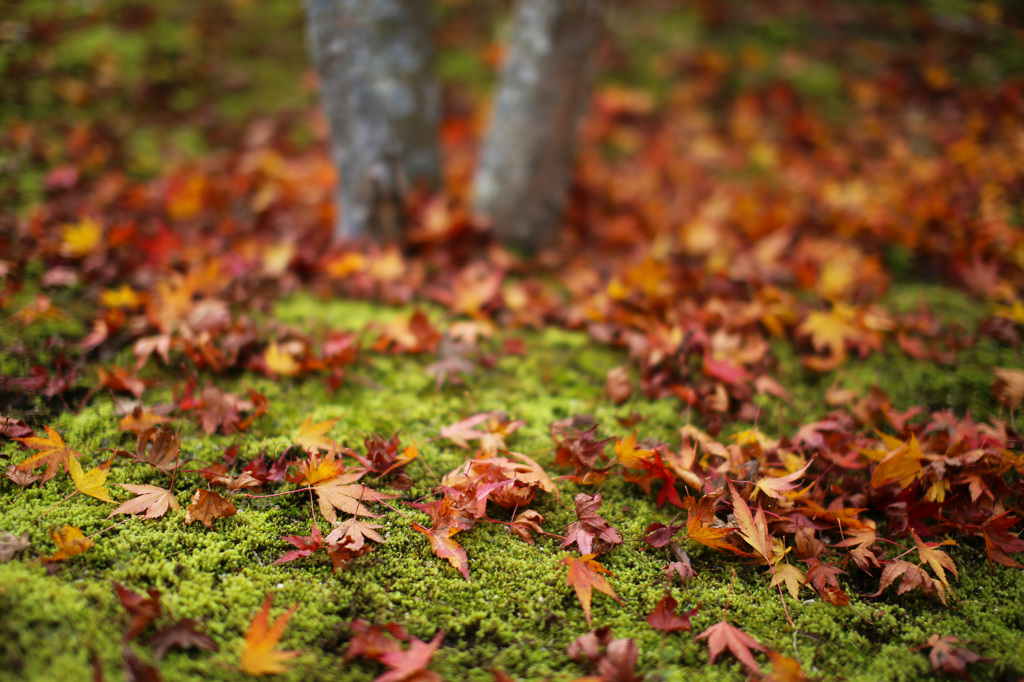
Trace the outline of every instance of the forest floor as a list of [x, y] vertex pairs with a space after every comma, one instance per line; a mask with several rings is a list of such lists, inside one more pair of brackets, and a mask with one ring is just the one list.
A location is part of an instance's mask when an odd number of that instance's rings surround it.
[[[446, 194], [414, 201], [408, 250], [364, 244], [330, 245], [334, 173], [303, 47], [301, 4], [285, 0], [66, 4], [27, 0], [0, 21], [0, 460], [0, 679], [239, 679], [275, 668], [287, 679], [542, 679], [669, 680], [936, 679], [965, 671], [980, 681], [1024, 678], [1023, 447], [1016, 413], [1024, 399], [1024, 80], [1024, 18], [995, 2], [831, 2], [695, 3], [684, 11], [654, 0], [613, 10], [561, 247], [529, 259], [498, 248], [468, 216], [466, 197], [501, 43], [499, 3], [438, 2], [439, 71], [445, 87]], [[252, 624], [269, 598], [274, 619], [298, 608], [262, 645], [299, 654], [261, 657]]]

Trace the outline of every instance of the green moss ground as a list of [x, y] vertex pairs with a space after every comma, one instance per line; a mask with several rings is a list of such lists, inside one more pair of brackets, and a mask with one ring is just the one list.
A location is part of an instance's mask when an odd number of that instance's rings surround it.
[[[310, 509], [306, 496], [235, 500], [240, 513], [207, 529], [200, 524], [185, 527], [182, 510], [153, 521], [131, 520], [96, 537], [96, 547], [70, 560], [52, 577], [34, 557], [53, 553], [48, 529], [70, 523], [89, 534], [108, 526], [111, 506], [79, 495], [42, 514], [74, 488], [64, 474], [47, 485], [20, 490], [9, 481], [0, 482], [0, 530], [29, 534], [33, 548], [0, 569], [0, 678], [17, 680], [84, 679], [95, 655], [109, 680], [122, 679], [119, 638], [128, 621], [108, 580], [139, 590], [159, 588], [165, 608], [176, 618], [197, 618], [221, 647], [218, 653], [170, 651], [160, 665], [166, 680], [241, 679], [238, 663], [244, 632], [268, 591], [274, 592], [274, 615], [299, 602], [281, 646], [305, 651], [283, 678], [299, 680], [371, 679], [384, 670], [375, 664], [343, 661], [351, 619], [399, 623], [424, 640], [442, 628], [448, 635], [430, 667], [449, 679], [488, 680], [498, 667], [521, 679], [572, 679], [587, 672], [566, 657], [566, 645], [589, 628], [566, 578], [557, 541], [542, 537], [535, 548], [509, 536], [506, 527], [485, 524], [459, 536], [469, 556], [471, 583], [432, 553], [424, 537], [412, 529], [410, 520], [390, 511], [381, 519], [388, 542], [344, 571], [333, 575], [325, 555], [272, 567], [288, 548], [281, 535], [309, 533]], [[446, 385], [440, 392], [423, 369], [430, 359], [373, 355], [353, 368], [356, 376], [332, 396], [319, 379], [273, 381], [247, 374], [217, 384], [235, 391], [251, 386], [269, 396], [271, 410], [245, 435], [207, 436], [183, 418], [183, 455], [213, 461], [232, 443], [238, 443], [240, 461], [285, 450], [303, 418], [342, 418], [331, 434], [357, 447], [366, 433], [400, 433], [404, 442], [417, 441], [425, 460], [409, 467], [415, 483], [404, 499], [420, 498], [435, 484], [423, 464], [439, 475], [459, 465], [467, 454], [436, 438], [441, 427], [480, 410], [505, 409], [528, 424], [511, 438], [510, 446], [551, 465], [550, 421], [581, 413], [593, 413], [608, 435], [623, 435], [613, 418], [617, 411], [601, 395], [605, 372], [626, 359], [576, 333], [551, 330], [524, 334], [528, 356], [502, 358], [496, 368], [467, 377], [467, 387]], [[728, 618], [771, 648], [798, 659], [807, 671], [827, 679], [874, 680], [930, 679], [931, 671], [925, 652], [912, 650], [934, 633], [956, 635], [994, 662], [972, 668], [980, 680], [1013, 679], [1024, 671], [1019, 632], [1024, 631], [1024, 573], [1004, 568], [990, 570], [978, 545], [968, 542], [950, 551], [962, 574], [949, 608], [917, 594], [869, 599], [877, 580], [855, 573], [844, 580], [852, 599], [849, 607], [786, 598], [796, 629], [787, 626], [779, 597], [759, 569], [698, 545], [686, 543], [699, 577], [687, 587], [672, 586], [672, 594], [686, 609], [700, 604], [694, 634], [717, 621], [728, 604]], [[622, 532], [625, 542], [604, 558], [623, 606], [600, 594], [594, 595], [593, 624], [636, 639], [641, 652], [639, 667], [657, 679], [740, 680], [746, 675], [731, 658], [709, 667], [707, 647], [687, 632], [660, 636], [644, 619], [663, 594], [665, 553], [641, 550], [643, 528], [672, 516], [631, 484], [612, 479], [601, 487], [606, 501], [601, 513]], [[1007, 351], [982, 345], [962, 352], [956, 367], [944, 368], [909, 362], [895, 350], [840, 370], [839, 378], [852, 388], [865, 388], [876, 378], [900, 410], [920, 402], [936, 409], [947, 396], [965, 401], [979, 419], [992, 415], [990, 366], [1013, 361]], [[99, 462], [104, 448], [130, 445], [131, 435], [119, 431], [111, 401], [99, 397], [79, 414], [65, 412], [49, 421], [90, 464]], [[324, 328], [356, 328], [393, 312], [363, 303], [324, 302], [302, 294], [279, 304], [274, 316], [309, 333]], [[792, 405], [768, 403], [765, 410], [781, 410], [783, 424], [820, 413], [821, 395], [837, 376], [810, 377], [782, 355], [783, 382], [795, 396]], [[672, 402], [635, 401], [618, 410], [642, 412], [641, 435], [675, 441], [682, 422]], [[978, 317], [970, 303], [947, 290], [896, 288], [890, 303], [922, 297], [946, 300], [942, 315], [973, 325]], [[562, 481], [562, 503], [550, 496], [536, 504], [556, 533], [574, 519], [568, 503], [578, 488]], [[140, 466], [120, 460], [111, 471], [109, 482], [167, 482]], [[182, 505], [198, 484], [197, 475], [185, 475], [175, 487]], [[150, 402], [170, 399], [170, 386], [157, 389]], [[0, 449], [21, 459], [20, 449], [5, 441]]]

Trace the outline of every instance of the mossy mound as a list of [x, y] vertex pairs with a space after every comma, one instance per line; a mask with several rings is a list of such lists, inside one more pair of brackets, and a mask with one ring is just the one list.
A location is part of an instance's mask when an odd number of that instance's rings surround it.
[[[572, 679], [588, 673], [565, 654], [569, 642], [590, 629], [567, 581], [559, 542], [542, 536], [532, 548], [499, 524], [481, 524], [459, 537], [469, 557], [470, 582], [437, 556], [410, 521], [426, 522], [426, 515], [408, 508], [403, 515], [380, 508], [385, 544], [336, 574], [323, 554], [274, 566], [289, 547], [281, 536], [310, 533], [310, 499], [303, 495], [235, 499], [238, 515], [215, 521], [213, 529], [183, 523], [183, 509], [151, 521], [133, 519], [98, 534], [95, 547], [61, 565], [53, 576], [34, 558], [52, 553], [48, 530], [68, 523], [91, 535], [118, 521], [105, 519], [113, 507], [80, 495], [61, 503], [74, 488], [63, 474], [45, 486], [20, 489], [8, 480], [0, 481], [0, 530], [28, 534], [33, 546], [19, 558], [0, 566], [0, 669], [7, 680], [83, 679], [97, 660], [106, 679], [122, 679], [121, 634], [129, 621], [109, 581], [140, 591], [159, 588], [165, 611], [175, 618], [194, 618], [220, 646], [219, 653], [171, 650], [159, 665], [165, 680], [242, 679], [238, 664], [244, 633], [268, 591], [274, 593], [274, 615], [299, 603], [281, 646], [304, 651], [283, 677], [296, 680], [373, 679], [383, 667], [344, 659], [352, 619], [398, 623], [424, 641], [443, 629], [446, 635], [430, 667], [447, 679], [489, 680], [498, 668], [520, 679]], [[524, 357], [509, 355], [465, 378], [466, 386], [447, 384], [439, 390], [424, 369], [433, 359], [375, 354], [357, 364], [343, 386], [332, 394], [320, 378], [271, 380], [245, 373], [217, 385], [227, 390], [257, 389], [268, 397], [271, 409], [246, 434], [208, 435], [182, 418], [182, 455], [202, 464], [219, 460], [228, 446], [237, 445], [239, 462], [285, 451], [303, 419], [341, 418], [331, 435], [356, 448], [367, 433], [399, 434], [404, 443], [417, 442], [423, 458], [408, 468], [415, 485], [401, 495], [411, 502], [429, 494], [438, 477], [472, 454], [436, 437], [442, 427], [481, 410], [503, 409], [527, 424], [510, 438], [510, 447], [533, 457], [554, 474], [549, 423], [580, 413], [593, 414], [605, 434], [626, 436], [613, 417], [634, 410], [644, 415], [641, 436], [675, 442], [684, 420], [673, 401], [634, 400], [617, 411], [602, 395], [607, 369], [626, 363], [622, 354], [595, 344], [582, 334], [551, 329], [520, 334], [528, 350]], [[849, 607], [832, 606], [805, 590], [803, 602], [784, 597], [795, 628], [788, 627], [780, 595], [760, 568], [696, 544], [685, 543], [699, 576], [688, 585], [668, 588], [683, 608], [701, 607], [692, 624], [696, 634], [725, 616], [768, 647], [799, 660], [807, 673], [827, 679], [890, 680], [928, 679], [933, 671], [921, 646], [931, 634], [955, 635], [992, 663], [971, 667], [978, 680], [1012, 679], [1024, 671], [1018, 633], [1024, 630], [1024, 573], [988, 564], [978, 542], [967, 540], [950, 551], [961, 572], [950, 607], [916, 593], [868, 598], [878, 581], [852, 569], [842, 582], [852, 598]], [[601, 559], [623, 604], [595, 593], [592, 625], [635, 640], [641, 652], [638, 668], [654, 679], [741, 680], [746, 674], [731, 658], [709, 667], [707, 647], [690, 633], [662, 634], [650, 628], [645, 617], [664, 594], [667, 552], [646, 548], [640, 537], [649, 523], [672, 519], [672, 508], [660, 508], [636, 486], [614, 477], [600, 486], [605, 502], [600, 513], [621, 532], [625, 543]], [[759, 425], [765, 432], [823, 414], [822, 394], [837, 378], [862, 391], [877, 382], [900, 410], [914, 404], [971, 409], [976, 419], [990, 418], [996, 408], [989, 397], [990, 366], [1012, 362], [1012, 351], [983, 343], [961, 352], [951, 368], [909, 361], [894, 348], [829, 375], [812, 377], [781, 354], [782, 382], [794, 397], [791, 404], [765, 399], [765, 413], [784, 415]], [[113, 447], [132, 447], [132, 435], [120, 430], [112, 402], [95, 398], [79, 414], [65, 412], [47, 422], [93, 466]], [[296, 296], [279, 303], [273, 316], [308, 333], [362, 326], [397, 313], [377, 306]], [[557, 533], [575, 519], [569, 501], [581, 488], [562, 480], [561, 499], [544, 495], [534, 506]], [[119, 458], [108, 482], [168, 484], [162, 474]], [[180, 504], [204, 481], [187, 472], [174, 485]], [[153, 389], [152, 402], [171, 399], [171, 386]], [[22, 449], [5, 440], [2, 452], [20, 461]], [[492, 510], [495, 517], [508, 521], [508, 510]], [[897, 286], [894, 297], [911, 296]], [[942, 314], [959, 316], [966, 306]], [[928, 294], [948, 298], [946, 289]]]

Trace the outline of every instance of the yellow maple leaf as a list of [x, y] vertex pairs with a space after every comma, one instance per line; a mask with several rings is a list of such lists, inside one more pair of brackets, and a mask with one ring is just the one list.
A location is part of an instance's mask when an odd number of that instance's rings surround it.
[[83, 257], [93, 252], [99, 244], [102, 236], [102, 227], [89, 216], [78, 223], [67, 224], [63, 226], [62, 233], [61, 250], [65, 255], [73, 257]]
[[262, 608], [255, 616], [245, 637], [245, 642], [241, 657], [241, 667], [247, 673], [254, 676], [283, 673], [286, 669], [284, 662], [300, 655], [301, 651], [281, 651], [275, 649], [283, 634], [289, 620], [300, 605], [295, 604], [272, 624], [268, 626], [271, 603], [271, 595], [267, 594]]
[[269, 346], [265, 352], [265, 360], [268, 368], [277, 374], [288, 376], [296, 376], [301, 370], [301, 366], [289, 352], [279, 347], [276, 341], [271, 341]]
[[321, 422], [313, 423], [312, 417], [308, 415], [299, 428], [299, 434], [295, 441], [299, 445], [307, 452], [330, 451], [337, 449], [337, 443], [332, 439], [326, 436], [327, 432], [338, 422], [340, 418], [329, 419]]
[[84, 471], [76, 456], [70, 456], [69, 461], [70, 472], [75, 486], [78, 491], [84, 494], [109, 503], [117, 503], [110, 497], [108, 489], [104, 485], [113, 461], [113, 457], [87, 472]]
[[53, 556], [41, 558], [43, 562], [53, 562], [65, 560], [75, 555], [80, 554], [94, 546], [94, 542], [83, 534], [79, 528], [66, 525], [61, 530], [51, 530], [51, 536], [57, 546], [58, 551]]
[[881, 460], [873, 472], [871, 479], [871, 486], [876, 488], [897, 482], [902, 490], [910, 485], [922, 472], [921, 462], [923, 457], [920, 447], [915, 435], [911, 435], [910, 440], [891, 451]]
[[100, 293], [100, 302], [105, 306], [109, 308], [136, 308], [144, 302], [141, 294], [125, 283], [120, 289], [107, 289]]

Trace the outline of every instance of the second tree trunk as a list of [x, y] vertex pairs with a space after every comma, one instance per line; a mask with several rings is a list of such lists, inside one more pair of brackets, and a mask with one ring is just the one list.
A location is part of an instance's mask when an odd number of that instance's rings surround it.
[[490, 125], [474, 181], [474, 207], [477, 213], [491, 219], [498, 237], [506, 244], [532, 250], [555, 241], [561, 221], [571, 178], [577, 123], [588, 102], [593, 65], [601, 28], [600, 15], [602, 0], [520, 0], [506, 60], [501, 74]]

